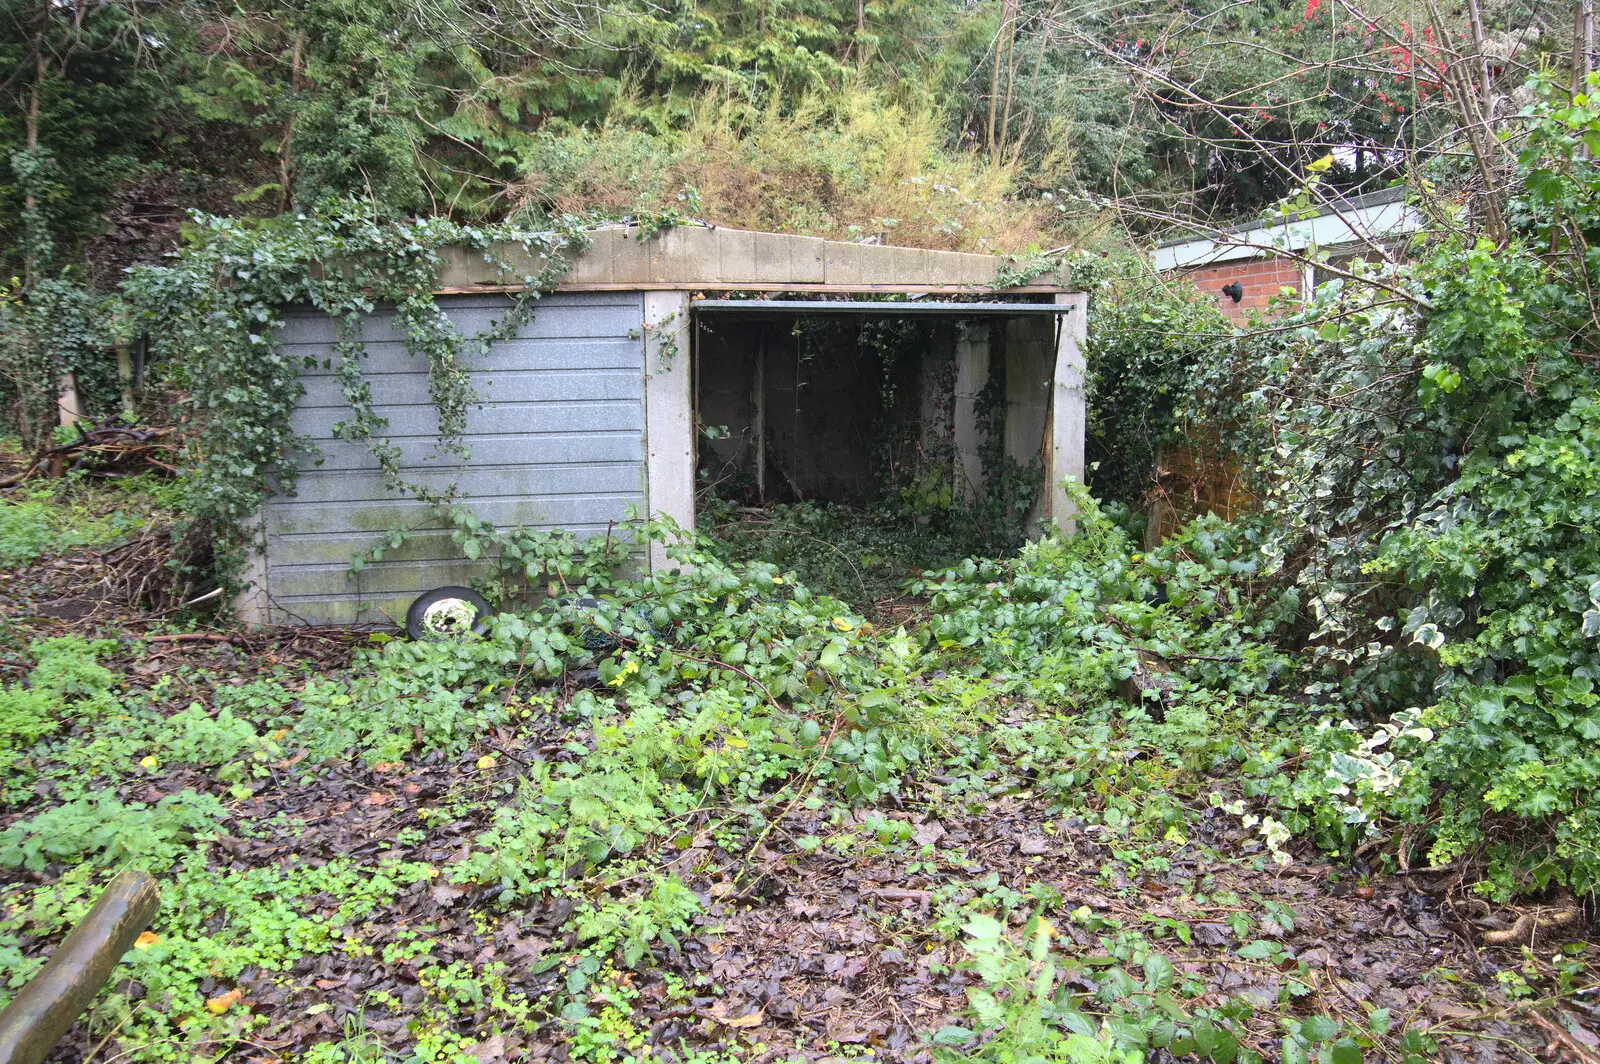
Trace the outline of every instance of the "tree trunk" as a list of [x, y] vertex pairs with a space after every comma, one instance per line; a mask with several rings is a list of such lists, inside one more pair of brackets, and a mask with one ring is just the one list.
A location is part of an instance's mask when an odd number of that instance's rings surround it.
[[1574, 27], [1574, 37], [1571, 62], [1571, 95], [1576, 96], [1585, 93], [1588, 74], [1592, 73], [1592, 62], [1594, 42], [1594, 0], [1580, 0], [1575, 4]]
[[304, 30], [296, 28], [291, 59], [291, 87], [293, 103], [286, 121], [284, 135], [280, 150], [280, 197], [284, 211], [292, 205], [292, 149], [296, 109], [299, 104], [299, 95], [302, 85], [301, 79], [302, 51], [305, 39]]
[[1016, 34], [1016, 25], [1020, 18], [1020, 13], [1009, 22], [1007, 32], [1006, 87], [1000, 129], [996, 144], [995, 162], [999, 162], [1003, 155], [1009, 132], [1017, 70], [1017, 64], [1015, 52]]
[[[35, 42], [35, 75], [25, 119], [25, 149], [37, 167], [41, 102], [47, 67], [44, 44], [44, 34], [48, 26], [46, 13], [46, 24], [41, 27]], [[38, 203], [35, 189], [37, 174], [36, 170], [24, 191], [24, 289], [31, 289], [38, 280], [38, 273], [44, 264], [38, 261], [39, 234], [33, 231], [37, 219]]]
[[1004, 52], [1005, 32], [1009, 19], [1011, 0], [1002, 0], [1001, 22], [997, 29], [994, 48], [988, 108], [986, 146], [990, 153], [994, 153], [996, 142], [996, 127], [1000, 85], [1000, 75]]

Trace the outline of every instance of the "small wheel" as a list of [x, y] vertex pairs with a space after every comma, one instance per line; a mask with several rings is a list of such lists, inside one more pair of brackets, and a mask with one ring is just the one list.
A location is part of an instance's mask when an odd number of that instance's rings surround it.
[[[618, 644], [614, 636], [591, 626], [585, 626], [580, 633], [579, 638], [586, 650], [595, 651], [610, 649]], [[591, 597], [581, 597], [565, 596], [554, 600], [554, 605], [561, 607], [580, 607], [586, 609], [598, 608], [602, 606], [601, 601]]]
[[413, 640], [435, 640], [457, 638], [468, 633], [482, 634], [495, 611], [484, 598], [470, 588], [455, 586], [446, 586], [425, 593], [417, 598], [408, 609], [406, 619], [406, 631]]

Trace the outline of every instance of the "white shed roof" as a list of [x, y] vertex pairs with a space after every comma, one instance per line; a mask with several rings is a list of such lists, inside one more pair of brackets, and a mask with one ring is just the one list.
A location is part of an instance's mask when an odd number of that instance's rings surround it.
[[1300, 253], [1311, 247], [1329, 248], [1372, 240], [1386, 240], [1418, 231], [1424, 222], [1420, 213], [1405, 202], [1403, 187], [1360, 196], [1326, 208], [1313, 217], [1289, 220], [1266, 220], [1215, 232], [1211, 235], [1167, 241], [1154, 250], [1154, 266], [1159, 270], [1184, 269], [1271, 255], [1275, 249]]

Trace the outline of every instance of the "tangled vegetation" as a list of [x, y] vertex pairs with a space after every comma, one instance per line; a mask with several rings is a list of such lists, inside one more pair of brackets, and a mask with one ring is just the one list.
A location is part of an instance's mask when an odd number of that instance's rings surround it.
[[[157, 1064], [246, 1053], [323, 1064], [484, 1064], [521, 1055], [608, 1064], [864, 1057], [992, 1064], [1487, 1059], [1500, 1052], [1593, 1054], [1593, 954], [1580, 925], [1600, 888], [1600, 255], [1599, 83], [1581, 46], [1561, 75], [1572, 11], [1534, 3], [1411, 24], [1327, 3], [763, 3], [472, 6], [353, 0], [299, 6], [15, 1], [0, 114], [0, 227], [15, 276], [0, 295], [8, 426], [36, 456], [0, 506], [0, 871], [0, 971], [7, 994], [27, 981], [117, 868], [146, 868], [163, 880], [162, 912], [72, 1036], [79, 1057]], [[966, 250], [1032, 247], [1006, 281], [1061, 261], [1092, 296], [1090, 494], [1076, 489], [1074, 534], [1021, 534], [1041, 476], [984, 440], [991, 494], [966, 506], [951, 478], [882, 444], [886, 506], [869, 515], [804, 503], [758, 517], [715, 512], [707, 535], [644, 521], [587, 544], [562, 531], [492, 528], [443, 492], [406, 484], [362, 373], [362, 321], [389, 302], [428, 375], [443, 447], [459, 446], [473, 398], [462, 359], [524, 324], [597, 211], [656, 230], [686, 219]], [[450, 641], [206, 629], [188, 608], [232, 588], [268, 490], [289, 491], [306, 452], [289, 419], [302, 388], [278, 328], [296, 305], [332, 316], [347, 416], [336, 435], [366, 446], [387, 487], [428, 501], [502, 610], [481, 634]], [[1333, 279], [1268, 323], [1226, 324], [1207, 300], [1098, 251], [1162, 225], [1299, 217], [1318, 196], [1404, 178], [1427, 232], [1349, 259], [1303, 256]], [[79, 475], [39, 488], [66, 376], [96, 418], [177, 414], [190, 448], [175, 482], [90, 490]], [[1145, 550], [1139, 514], [1173, 446], [1218, 450], [1250, 484], [1255, 511], [1230, 522], [1201, 512], [1169, 541]], [[528, 292], [486, 333], [460, 334], [431, 299], [447, 245], [492, 255], [507, 240], [542, 267], [506, 275]], [[119, 556], [186, 571], [147, 535], [173, 509], [214, 547], [221, 589], [154, 602], [145, 582], [93, 577]], [[627, 576], [630, 550], [669, 539], [682, 566]], [[921, 359], [927, 338], [910, 332], [874, 341]], [[884, 415], [895, 413], [895, 359], [883, 359]], [[397, 529], [354, 565], [399, 546]]]
[[[238, 1041], [287, 1037], [316, 1060], [459, 1060], [492, 1038], [563, 1038], [577, 1060], [618, 1061], [641, 1033], [631, 1019], [640, 987], [669, 1004], [707, 994], [706, 976], [678, 984], [676, 956], [708, 925], [707, 910], [762, 879], [749, 856], [771, 846], [806, 857], [868, 846], [909, 856], [935, 884], [965, 882], [970, 858], [917, 843], [897, 804], [976, 812], [1025, 780], [1049, 822], [1093, 827], [1116, 851], [1104, 875], [1160, 876], [1209, 851], [1220, 813], [1246, 841], [1242, 864], [1270, 870], [1294, 860], [1300, 826], [1337, 819], [1346, 803], [1326, 782], [1344, 747], [1301, 703], [1278, 693], [1294, 661], [1270, 643], [1294, 611], [1252, 595], [1254, 540], [1213, 522], [1146, 556], [1083, 495], [1079, 534], [1034, 542], [1012, 561], [973, 562], [924, 578], [934, 617], [916, 626], [880, 627], [767, 563], [727, 567], [690, 539], [673, 548], [690, 567], [630, 581], [573, 557], [565, 576], [575, 593], [529, 613], [499, 615], [485, 636], [447, 642], [382, 641], [333, 674], [276, 667], [247, 682], [185, 669], [130, 687], [107, 665], [154, 654], [154, 644], [57, 638], [25, 647], [31, 673], [2, 694], [10, 824], [0, 836], [0, 866], [33, 874], [9, 885], [0, 959], [13, 989], [39, 965], [38, 947], [76, 919], [111, 868], [146, 867], [166, 880], [164, 909], [120, 982], [96, 1004], [85, 1037], [111, 1036], [132, 1061], [179, 1060]], [[952, 1059], [1136, 1060], [1157, 1048], [1213, 1060], [1359, 1059], [1364, 1046], [1422, 1061], [1434, 1042], [1383, 1011], [1317, 1013], [1314, 979], [1275, 938], [1294, 928], [1293, 911], [1275, 903], [1238, 922], [1237, 957], [1287, 970], [1278, 1001], [1216, 995], [1166, 956], [1192, 941], [1186, 923], [1131, 928], [1047, 890], [990, 888], [978, 895], [944, 892], [937, 919], [907, 927], [914, 939], [964, 950], [971, 1018], [936, 1031], [931, 1045]], [[427, 920], [411, 930], [381, 916], [417, 893], [469, 898], [487, 930], [506, 914], [542, 912], [568, 947], [534, 952], [524, 973], [498, 960], [452, 960]], [[315, 1024], [317, 988], [296, 974], [353, 967], [411, 974], [421, 998], [380, 976], [336, 1040]], [[384, 812], [414, 793], [414, 825], [338, 856], [323, 851], [322, 821]], [[1152, 651], [1176, 662], [1171, 682], [1131, 709], [1114, 691]], [[1052, 922], [1100, 937], [1109, 956], [1088, 966], [1051, 943]], [[373, 780], [338, 805], [316, 798], [350, 774]], [[695, 1060], [697, 1036], [657, 1050]], [[1296, 774], [1283, 771], [1295, 735], [1306, 750]], [[742, 1055], [735, 1023], [717, 1051]], [[1197, 899], [1219, 889], [1180, 876]], [[1554, 990], [1574, 974], [1539, 970]]]

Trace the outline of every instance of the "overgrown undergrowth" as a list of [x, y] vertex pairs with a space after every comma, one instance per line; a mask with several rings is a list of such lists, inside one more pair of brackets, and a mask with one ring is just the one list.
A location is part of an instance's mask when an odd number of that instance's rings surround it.
[[[913, 627], [880, 627], [769, 562], [723, 564], [696, 543], [679, 549], [693, 567], [626, 581], [574, 558], [566, 594], [462, 643], [375, 639], [346, 666], [253, 649], [249, 667], [192, 666], [139, 637], [35, 639], [14, 628], [0, 717], [7, 768], [0, 962], [15, 990], [117, 866], [146, 867], [163, 881], [163, 911], [75, 1037], [85, 1049], [106, 1037], [120, 1060], [186, 1060], [255, 1045], [284, 1060], [468, 1062], [528, 1051], [606, 1064], [650, 1055], [701, 1062], [861, 1051], [850, 1024], [781, 1012], [781, 992], [749, 998], [750, 973], [714, 958], [744, 941], [718, 932], [777, 896], [806, 909], [805, 869], [893, 867], [910, 910], [867, 933], [876, 972], [911, 963], [945, 1001], [942, 1021], [892, 1037], [875, 1053], [993, 1060], [1132, 1061], [1165, 1055], [1203, 1059], [1427, 1059], [1448, 1029], [1403, 997], [1359, 1006], [1327, 990], [1293, 943], [1295, 907], [1248, 894], [1238, 882], [1297, 875], [1350, 844], [1355, 802], [1334, 776], [1366, 747], [1342, 707], [1300, 695], [1296, 659], [1272, 644], [1293, 603], [1257, 594], [1250, 534], [1209, 522], [1147, 556], [1085, 497], [1076, 537], [1040, 539], [1008, 561], [970, 561], [913, 583], [931, 618]], [[1564, 952], [1526, 952], [1509, 981], [1470, 984], [1469, 1002], [1498, 1009], [1565, 999], [1584, 977], [1582, 944]], [[1022, 855], [1089, 845], [1099, 872], [1086, 880], [1048, 875], [1034, 857], [992, 875], [965, 822], [988, 831], [1022, 813]], [[1132, 923], [1121, 912], [1158, 889], [1169, 917]], [[1231, 990], [1217, 970], [1255, 971]], [[1442, 989], [1449, 976], [1426, 970], [1416, 977]]]
[[181, 507], [181, 493], [174, 483], [162, 483], [149, 475], [100, 481], [82, 473], [58, 480], [42, 479], [0, 498], [0, 565], [7, 567], [25, 566], [40, 557], [111, 544], [158, 521], [175, 517]]

